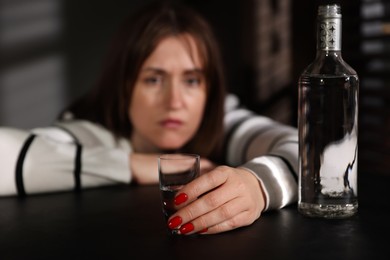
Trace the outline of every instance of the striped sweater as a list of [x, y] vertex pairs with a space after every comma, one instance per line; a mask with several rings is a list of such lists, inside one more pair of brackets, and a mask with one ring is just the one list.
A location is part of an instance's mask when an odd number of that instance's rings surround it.
[[[25, 195], [39, 193], [73, 190], [123, 183], [130, 183], [132, 179], [129, 162], [129, 155], [132, 151], [131, 143], [124, 139], [117, 141], [109, 131], [102, 127], [89, 121], [72, 119], [59, 121], [48, 127], [25, 130], [6, 127], [0, 127], [0, 196]], [[226, 161], [229, 166], [245, 168], [254, 174], [261, 183], [267, 198], [266, 205], [266, 210], [281, 208], [297, 200], [298, 144], [298, 136], [295, 128], [278, 123], [266, 117], [260, 116], [244, 108], [240, 107], [235, 96], [229, 95], [226, 101], [225, 108], [226, 112], [224, 120], [225, 128], [224, 132]]]

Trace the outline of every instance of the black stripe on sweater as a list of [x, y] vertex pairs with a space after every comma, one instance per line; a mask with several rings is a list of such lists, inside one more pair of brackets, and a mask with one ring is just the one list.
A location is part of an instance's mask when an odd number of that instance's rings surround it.
[[75, 187], [75, 191], [77, 192], [81, 191], [81, 167], [82, 163], [81, 162], [82, 146], [79, 144], [78, 143], [76, 148], [75, 165], [74, 171]]
[[17, 191], [19, 197], [23, 197], [26, 196], [25, 187], [24, 189], [23, 172], [23, 167], [25, 158], [28, 150], [31, 144], [36, 136], [37, 135], [33, 134], [26, 139], [20, 152], [18, 158], [16, 165], [15, 174], [15, 180]]

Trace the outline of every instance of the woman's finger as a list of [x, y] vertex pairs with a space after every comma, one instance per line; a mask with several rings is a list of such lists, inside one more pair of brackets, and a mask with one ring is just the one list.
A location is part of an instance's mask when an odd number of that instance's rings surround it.
[[178, 193], [176, 197], [175, 202], [178, 209], [192, 202], [197, 199], [201, 196], [210, 191], [215, 189], [223, 184], [227, 181], [229, 172], [228, 174], [229, 167], [221, 166], [197, 178], [191, 182], [185, 185]]
[[200, 230], [204, 232], [197, 232], [200, 234], [212, 234], [224, 232], [232, 230], [241, 227], [251, 225], [257, 218], [258, 217], [253, 218], [251, 212], [247, 210], [240, 213], [232, 218], [226, 220], [213, 226], [205, 228], [202, 230]]
[[[179, 229], [182, 234], [189, 234], [198, 232], [220, 224], [227, 221], [227, 220], [234, 219], [235, 216], [239, 215], [247, 210], [247, 204], [243, 203], [242, 199], [238, 198], [231, 200], [215, 209], [204, 214], [190, 221], [185, 224]], [[187, 226], [191, 226], [192, 230], [186, 229]], [[242, 223], [235, 223], [238, 225], [242, 225]]]

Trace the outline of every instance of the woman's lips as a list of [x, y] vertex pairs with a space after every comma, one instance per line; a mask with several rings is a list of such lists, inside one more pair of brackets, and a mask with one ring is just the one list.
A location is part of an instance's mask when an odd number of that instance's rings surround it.
[[184, 123], [180, 120], [176, 119], [167, 119], [160, 122], [160, 123], [163, 127], [173, 129], [181, 127], [183, 124]]

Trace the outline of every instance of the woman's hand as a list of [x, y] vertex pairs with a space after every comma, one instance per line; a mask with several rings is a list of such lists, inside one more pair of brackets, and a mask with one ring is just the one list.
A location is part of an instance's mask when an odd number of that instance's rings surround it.
[[254, 175], [245, 169], [239, 168], [233, 168], [225, 166], [220, 166], [209, 172], [202, 175], [181, 189], [175, 198], [175, 203], [179, 209], [168, 221], [169, 228], [176, 228], [180, 227], [180, 233], [185, 234], [202, 233], [209, 234], [222, 232], [249, 225], [259, 218], [265, 206], [265, 198], [260, 183]]

